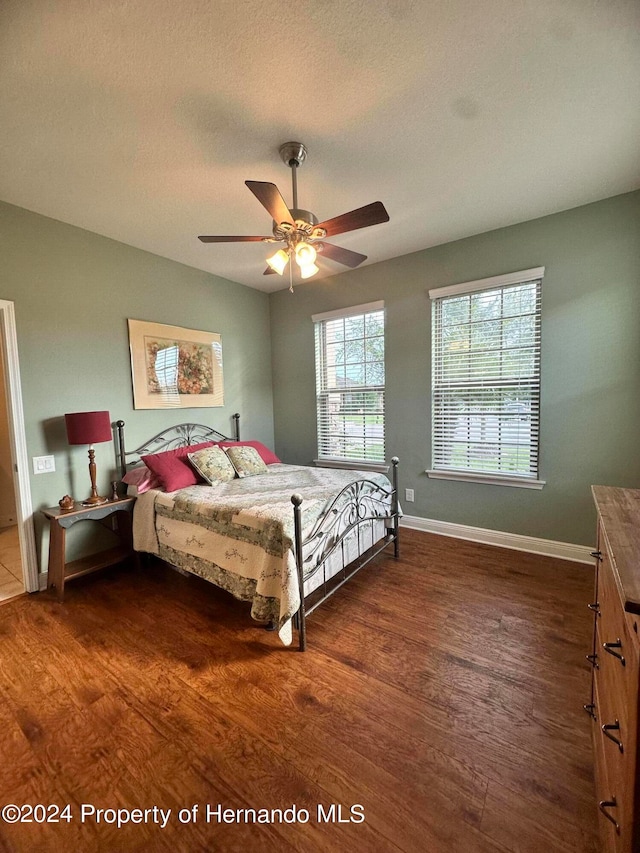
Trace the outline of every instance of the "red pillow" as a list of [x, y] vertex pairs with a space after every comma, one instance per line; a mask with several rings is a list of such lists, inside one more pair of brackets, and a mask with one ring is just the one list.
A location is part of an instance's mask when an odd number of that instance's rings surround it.
[[187, 454], [212, 446], [216, 443], [211, 441], [167, 451], [161, 453], [142, 456], [141, 459], [160, 481], [165, 491], [170, 492], [204, 481], [196, 470], [190, 465]]
[[259, 441], [250, 441], [228, 442], [219, 442], [220, 447], [247, 446], [254, 447], [266, 465], [277, 463], [281, 461], [275, 454]]

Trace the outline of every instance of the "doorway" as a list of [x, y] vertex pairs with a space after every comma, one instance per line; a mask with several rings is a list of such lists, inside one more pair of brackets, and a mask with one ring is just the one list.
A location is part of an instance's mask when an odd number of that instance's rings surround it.
[[[0, 331], [2, 378], [0, 409], [0, 485], [7, 496], [7, 502], [0, 502], [0, 565], [7, 573], [0, 571], [0, 601], [23, 591], [33, 592], [38, 590], [38, 570], [29, 475], [15, 320], [14, 302], [0, 300]], [[4, 585], [11, 595], [2, 595]]]
[[25, 591], [21, 557], [13, 479], [14, 472], [9, 433], [9, 420], [7, 400], [6, 372], [2, 350], [0, 347], [0, 603]]

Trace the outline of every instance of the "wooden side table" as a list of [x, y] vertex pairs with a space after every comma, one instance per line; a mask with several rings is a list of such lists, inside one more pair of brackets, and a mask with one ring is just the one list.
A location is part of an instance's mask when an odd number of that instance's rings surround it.
[[[48, 590], [56, 589], [59, 602], [64, 599], [64, 587], [67, 580], [116, 564], [128, 558], [134, 554], [132, 543], [132, 513], [136, 497], [125, 497], [96, 507], [86, 507], [77, 502], [72, 510], [63, 510], [59, 506], [47, 508], [41, 512], [50, 520], [50, 534], [48, 568]], [[100, 521], [118, 513], [117, 532], [121, 541], [116, 547], [66, 563], [66, 530], [81, 521]]]

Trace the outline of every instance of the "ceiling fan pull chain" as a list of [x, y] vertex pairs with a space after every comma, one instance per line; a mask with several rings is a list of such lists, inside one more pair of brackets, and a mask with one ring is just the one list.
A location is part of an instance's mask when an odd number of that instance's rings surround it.
[[289, 290], [292, 294], [294, 292], [293, 285], [292, 265], [293, 264], [289, 263], [289, 271], [290, 285]]

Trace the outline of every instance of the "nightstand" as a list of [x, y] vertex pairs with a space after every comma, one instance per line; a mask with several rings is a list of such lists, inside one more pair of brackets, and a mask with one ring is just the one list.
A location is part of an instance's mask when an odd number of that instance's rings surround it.
[[[134, 554], [132, 543], [132, 512], [136, 497], [125, 497], [94, 507], [86, 507], [77, 502], [72, 510], [64, 510], [57, 506], [45, 509], [42, 513], [50, 520], [50, 533], [47, 590], [56, 589], [58, 600], [63, 601], [65, 582], [69, 580], [121, 562]], [[117, 532], [121, 541], [118, 546], [68, 563], [66, 561], [66, 530], [81, 521], [102, 521], [118, 513]]]

